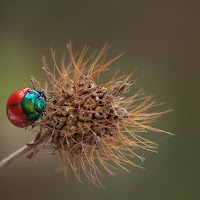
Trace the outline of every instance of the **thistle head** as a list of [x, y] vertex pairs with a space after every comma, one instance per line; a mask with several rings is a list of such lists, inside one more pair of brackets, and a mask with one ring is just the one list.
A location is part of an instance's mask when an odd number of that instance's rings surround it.
[[44, 68], [50, 83], [50, 89], [45, 91], [47, 98], [46, 107], [46, 111], [41, 119], [36, 122], [34, 126], [41, 126], [42, 132], [46, 137], [46, 141], [42, 148], [49, 148], [58, 153], [65, 174], [67, 174], [68, 167], [71, 167], [77, 177], [81, 182], [81, 176], [83, 172], [91, 182], [97, 185], [102, 185], [98, 178], [101, 174], [102, 168], [111, 174], [114, 174], [114, 165], [122, 168], [128, 171], [125, 164], [130, 164], [134, 166], [139, 167], [133, 159], [131, 155], [136, 159], [144, 160], [144, 158], [136, 153], [138, 149], [145, 151], [156, 151], [157, 144], [142, 137], [140, 134], [149, 130], [157, 132], [165, 132], [149, 126], [165, 112], [148, 113], [148, 110], [157, 105], [151, 101], [152, 96], [145, 96], [140, 89], [135, 94], [128, 98], [122, 97], [125, 93], [129, 92], [129, 88], [133, 85], [134, 81], [130, 80], [131, 76], [124, 76], [116, 79], [116, 73], [109, 82], [100, 84], [100, 77], [102, 72], [105, 71], [110, 64], [119, 57], [119, 56], [105, 63], [105, 54], [109, 46], [105, 45], [97, 55], [93, 54], [86, 59], [84, 58], [89, 47], [85, 47], [79, 57], [72, 54], [71, 42], [67, 47], [69, 53], [70, 61], [67, 66], [63, 60], [61, 68], [58, 66], [55, 59], [55, 53], [52, 49], [52, 56], [54, 63], [54, 68], [52, 73], [43, 57]]

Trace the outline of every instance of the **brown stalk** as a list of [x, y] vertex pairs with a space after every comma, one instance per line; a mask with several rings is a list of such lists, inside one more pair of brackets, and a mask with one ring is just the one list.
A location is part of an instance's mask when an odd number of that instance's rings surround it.
[[[46, 136], [44, 134], [40, 139], [32, 141], [29, 143], [23, 146], [2, 160], [0, 162], [0, 168], [6, 167], [8, 165], [15, 160], [21, 156], [34, 149], [36, 149], [36, 147], [45, 141]], [[27, 157], [31, 158], [34, 153], [33, 151], [31, 154], [27, 156]]]

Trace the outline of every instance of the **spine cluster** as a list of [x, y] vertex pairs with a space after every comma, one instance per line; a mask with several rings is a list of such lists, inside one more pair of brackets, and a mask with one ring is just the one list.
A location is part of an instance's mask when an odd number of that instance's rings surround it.
[[46, 106], [46, 111], [43, 116], [36, 124], [42, 128], [42, 133], [46, 135], [47, 141], [43, 147], [51, 148], [58, 154], [66, 175], [69, 165], [79, 180], [81, 180], [81, 172], [83, 171], [90, 181], [101, 186], [98, 176], [102, 175], [101, 168], [112, 174], [114, 168], [110, 161], [128, 171], [125, 165], [130, 164], [139, 167], [131, 158], [131, 154], [136, 158], [143, 160], [143, 158], [135, 152], [139, 149], [151, 151], [155, 151], [157, 144], [142, 137], [140, 134], [148, 130], [159, 132], [164, 132], [149, 125], [166, 112], [154, 113], [148, 113], [148, 109], [158, 105], [151, 101], [152, 97], [143, 95], [141, 91], [136, 92], [134, 95], [128, 98], [123, 97], [123, 94], [129, 92], [129, 89], [133, 82], [128, 80], [131, 76], [116, 78], [116, 74], [108, 83], [100, 84], [100, 75], [116, 58], [105, 63], [105, 53], [108, 48], [106, 44], [95, 57], [93, 53], [88, 59], [84, 59], [88, 49], [86, 46], [77, 60], [73, 54], [71, 44], [67, 46], [71, 62], [66, 66], [64, 60], [59, 68], [55, 59], [55, 52], [51, 51], [54, 63], [54, 69], [52, 74], [44, 58], [44, 68], [51, 84], [51, 89], [46, 92], [49, 99]]

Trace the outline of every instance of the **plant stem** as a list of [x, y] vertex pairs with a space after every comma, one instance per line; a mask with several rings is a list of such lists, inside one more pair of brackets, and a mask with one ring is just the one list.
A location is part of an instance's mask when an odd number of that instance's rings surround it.
[[29, 143], [31, 145], [25, 145], [16, 151], [12, 153], [7, 157], [4, 159], [0, 161], [0, 168], [2, 168], [6, 166], [11, 163], [11, 162], [15, 160], [26, 153], [34, 148], [43, 142], [44, 142], [45, 137], [43, 135], [39, 140], [35, 141], [35, 140]]

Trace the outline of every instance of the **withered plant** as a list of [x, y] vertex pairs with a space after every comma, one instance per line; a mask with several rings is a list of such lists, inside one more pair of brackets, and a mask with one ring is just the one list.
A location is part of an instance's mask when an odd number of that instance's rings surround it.
[[[30, 157], [42, 149], [52, 149], [52, 152], [58, 153], [60, 162], [66, 176], [70, 167], [80, 182], [83, 172], [90, 181], [97, 185], [101, 185], [99, 178], [103, 169], [114, 175], [114, 170], [117, 165], [127, 171], [126, 165], [130, 164], [136, 167], [140, 167], [135, 161], [135, 159], [143, 160], [144, 158], [136, 152], [139, 150], [156, 152], [157, 144], [140, 135], [143, 133], [149, 134], [148, 130], [156, 132], [166, 132], [152, 127], [150, 124], [158, 119], [164, 112], [148, 113], [149, 109], [159, 105], [152, 101], [152, 96], [145, 96], [141, 90], [137, 91], [134, 95], [128, 98], [122, 97], [125, 93], [129, 92], [129, 88], [134, 84], [134, 80], [130, 80], [131, 75], [117, 78], [117, 72], [110, 81], [102, 84], [100, 82], [101, 73], [106, 70], [109, 65], [119, 57], [120, 55], [111, 60], [106, 63], [106, 53], [109, 47], [106, 44], [99, 53], [94, 53], [85, 59], [88, 49], [87, 45], [80, 55], [74, 56], [72, 50], [71, 43], [67, 44], [70, 60], [69, 64], [65, 65], [65, 59], [63, 59], [61, 68], [56, 64], [55, 53], [52, 49], [52, 56], [54, 64], [53, 71], [50, 70], [44, 57], [43, 58], [44, 68], [50, 83], [50, 89], [45, 91], [47, 98], [46, 107], [42, 118], [35, 123], [32, 127], [39, 126], [41, 130], [35, 142], [31, 144], [34, 150], [29, 156]], [[41, 134], [43, 138], [41, 147], [38, 143]], [[40, 84], [35, 80], [39, 88], [41, 88]]]

